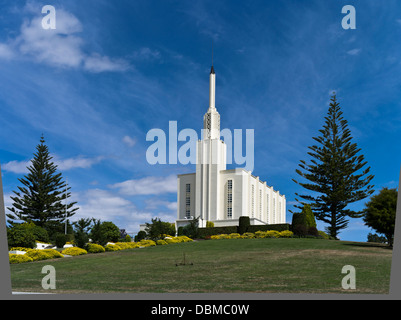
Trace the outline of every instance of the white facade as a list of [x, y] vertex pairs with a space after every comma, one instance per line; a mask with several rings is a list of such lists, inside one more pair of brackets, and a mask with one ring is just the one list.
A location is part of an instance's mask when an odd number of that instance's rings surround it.
[[282, 195], [250, 172], [242, 168], [226, 170], [226, 144], [220, 138], [220, 116], [215, 107], [215, 74], [213, 66], [210, 75], [209, 108], [204, 117], [204, 138], [197, 142], [196, 173], [178, 175], [177, 206], [177, 213], [176, 228], [188, 224], [188, 219], [199, 218], [199, 227], [206, 227], [206, 221], [212, 221], [216, 227], [238, 225], [239, 216], [249, 216], [252, 224], [260, 225], [267, 224], [278, 224], [286, 222], [286, 197]]

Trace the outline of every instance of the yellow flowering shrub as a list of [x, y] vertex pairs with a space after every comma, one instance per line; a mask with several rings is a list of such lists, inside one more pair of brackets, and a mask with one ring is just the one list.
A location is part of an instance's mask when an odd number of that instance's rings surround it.
[[121, 250], [121, 247], [115, 244], [108, 244], [104, 247], [105, 249], [105, 251], [116, 251]]
[[53, 258], [52, 257], [51, 253], [45, 252], [45, 250], [36, 249], [32, 249], [28, 251], [27, 251], [25, 255], [29, 257], [34, 261], [44, 260], [49, 259]]
[[12, 247], [8, 250], [11, 251], [23, 251], [28, 252], [26, 251], [33, 250], [31, 248], [21, 247]]
[[237, 239], [241, 238], [241, 235], [238, 233], [233, 233], [229, 234], [228, 238], [231, 239]]
[[147, 240], [143, 239], [138, 242], [138, 246], [141, 247], [145, 247], [156, 246], [156, 242], [152, 240]]
[[293, 232], [288, 230], [285, 230], [280, 232], [280, 237], [289, 238], [291, 238], [293, 236]]
[[67, 255], [75, 256], [82, 255], [89, 253], [84, 249], [76, 247], [68, 247], [70, 248], [65, 248], [60, 254]]
[[44, 250], [40, 250], [46, 253], [50, 256], [51, 259], [58, 258], [62, 258], [63, 256], [60, 252], [54, 249], [42, 249]]
[[179, 243], [180, 241], [174, 237], [173, 238], [167, 237], [163, 239], [165, 240], [164, 241], [168, 243], [168, 244], [172, 244]]
[[229, 239], [229, 235], [227, 234], [220, 234], [218, 235], [212, 235], [211, 238], [212, 239], [218, 240], [223, 239]]
[[241, 236], [241, 238], [246, 239], [250, 239], [255, 238], [255, 234], [250, 232], [245, 232], [247, 233], [243, 233]]
[[15, 264], [28, 262], [32, 262], [33, 260], [33, 259], [25, 254], [24, 255], [18, 254], [9, 254], [9, 263], [11, 264]]
[[117, 242], [116, 245], [119, 246], [121, 250], [123, 250], [137, 248], [138, 246], [136, 242]]
[[184, 235], [181, 236], [174, 237], [178, 240], [180, 241], [178, 242], [191, 242], [194, 240]]
[[158, 245], [167, 245], [168, 243], [164, 240], [157, 240], [156, 243]]
[[92, 243], [88, 243], [85, 247], [88, 253], [100, 253], [105, 252], [105, 248], [102, 246], [98, 244]]

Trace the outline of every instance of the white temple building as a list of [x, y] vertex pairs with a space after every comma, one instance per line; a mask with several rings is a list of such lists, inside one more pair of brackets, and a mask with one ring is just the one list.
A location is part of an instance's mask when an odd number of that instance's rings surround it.
[[177, 213], [176, 228], [187, 225], [190, 219], [199, 218], [199, 227], [206, 227], [207, 220], [213, 222], [215, 227], [238, 225], [240, 216], [249, 216], [251, 225], [279, 224], [286, 223], [286, 198], [249, 171], [241, 168], [226, 170], [226, 156], [227, 148], [220, 136], [220, 115], [215, 106], [216, 75], [212, 65], [210, 76], [209, 107], [204, 117], [204, 134], [203, 139], [197, 141], [196, 156], [196, 173], [178, 175], [177, 206]]

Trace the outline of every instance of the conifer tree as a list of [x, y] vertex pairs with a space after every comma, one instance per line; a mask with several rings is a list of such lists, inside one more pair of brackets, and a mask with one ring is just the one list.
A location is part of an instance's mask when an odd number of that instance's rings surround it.
[[23, 186], [17, 188], [20, 191], [13, 191], [16, 196], [10, 197], [13, 201], [12, 206], [7, 208], [11, 213], [6, 214], [10, 220], [8, 222], [12, 223], [18, 220], [33, 222], [38, 226], [46, 228], [46, 226], [63, 222], [68, 218], [74, 215], [78, 207], [72, 208], [77, 202], [65, 203], [67, 199], [71, 196], [70, 187], [63, 181], [62, 174], [57, 172], [57, 166], [53, 163], [43, 136], [36, 148], [37, 151], [31, 161], [31, 165], [28, 167], [29, 173], [19, 180]]
[[[370, 167], [364, 168], [367, 164], [363, 155], [359, 155], [360, 150], [353, 141], [347, 122], [342, 116], [342, 112], [334, 92], [333, 94], [323, 129], [319, 130], [322, 135], [312, 138], [318, 143], [309, 147], [308, 155], [312, 157], [308, 164], [302, 159], [299, 165], [300, 169], [296, 169], [296, 173], [309, 182], [303, 182], [293, 181], [306, 189], [314, 192], [314, 194], [295, 195], [310, 203], [316, 218], [328, 224], [327, 230], [330, 236], [337, 238], [339, 231], [347, 227], [349, 217], [354, 218], [363, 216], [363, 212], [355, 212], [347, 208], [348, 205], [368, 197], [374, 192], [373, 185], [369, 184], [374, 176], [369, 174]], [[301, 205], [296, 207], [301, 209], [306, 202], [296, 199]]]

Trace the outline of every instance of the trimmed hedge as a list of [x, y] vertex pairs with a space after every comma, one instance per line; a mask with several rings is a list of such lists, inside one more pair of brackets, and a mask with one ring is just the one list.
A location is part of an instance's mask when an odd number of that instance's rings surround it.
[[267, 231], [258, 231], [254, 233], [248, 232], [244, 233], [241, 235], [237, 233], [229, 234], [225, 234], [213, 235], [209, 238], [213, 240], [224, 239], [244, 239], [265, 238], [290, 238], [294, 235], [291, 231], [285, 230], [280, 232], [275, 230], [269, 230]]
[[216, 227], [210, 228], [199, 228], [198, 230], [200, 238], [204, 238], [209, 237], [213, 235], [224, 234], [229, 234], [238, 233], [242, 234], [246, 232], [254, 233], [258, 231], [266, 231], [273, 230], [281, 232], [282, 231], [290, 231], [290, 224], [271, 224], [269, 225], [250, 225], [247, 227], [245, 232], [239, 232], [239, 226]]

